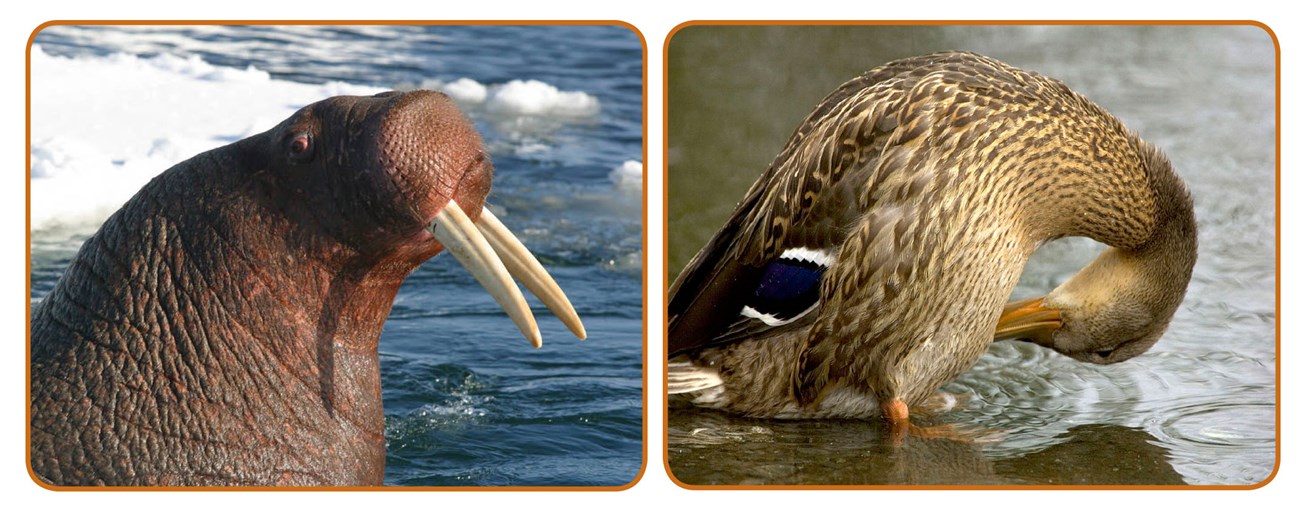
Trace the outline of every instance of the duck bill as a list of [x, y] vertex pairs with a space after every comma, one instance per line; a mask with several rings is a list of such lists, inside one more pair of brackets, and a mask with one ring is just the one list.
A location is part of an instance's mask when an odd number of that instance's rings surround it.
[[1044, 346], [1050, 346], [1053, 342], [1052, 333], [1062, 326], [1061, 314], [1059, 310], [1046, 308], [1042, 306], [1043, 297], [1039, 297], [1006, 304], [995, 328], [994, 340], [1012, 340], [1017, 339], [1026, 340]]
[[479, 221], [474, 223], [453, 199], [447, 203], [427, 228], [435, 237], [474, 277], [506, 312], [533, 346], [540, 347], [542, 340], [538, 326], [515, 280], [516, 277], [531, 291], [580, 339], [586, 339], [586, 331], [579, 317], [563, 291], [536, 258], [508, 228], [485, 207], [481, 211]]
[[586, 339], [586, 331], [578, 315], [563, 291], [535, 257], [513, 233], [485, 206], [482, 210], [476, 225], [492, 248], [498, 253], [508, 272], [521, 282], [543, 302], [566, 326], [578, 339]]

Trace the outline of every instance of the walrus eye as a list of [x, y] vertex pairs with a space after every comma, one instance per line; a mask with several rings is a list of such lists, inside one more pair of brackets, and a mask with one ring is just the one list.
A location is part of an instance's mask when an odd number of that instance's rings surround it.
[[311, 159], [314, 149], [312, 139], [310, 135], [303, 133], [293, 135], [293, 137], [288, 144], [288, 157], [293, 161], [299, 163], [303, 163]]

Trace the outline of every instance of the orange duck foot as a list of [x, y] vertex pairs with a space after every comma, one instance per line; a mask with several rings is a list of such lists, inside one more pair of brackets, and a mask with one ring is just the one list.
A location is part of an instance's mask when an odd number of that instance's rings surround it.
[[942, 424], [934, 426], [920, 426], [909, 421], [909, 408], [902, 400], [894, 399], [881, 406], [882, 414], [886, 421], [891, 441], [894, 445], [901, 445], [902, 441], [911, 436], [923, 439], [939, 439], [976, 444], [993, 443], [1000, 440], [1000, 433], [994, 430], [962, 428], [952, 424]]
[[[925, 416], [930, 416], [947, 412], [967, 402], [971, 398], [967, 395], [956, 395], [945, 393], [935, 393], [919, 403], [916, 407], [918, 414]], [[898, 398], [884, 403], [881, 407], [882, 416], [891, 423], [902, 423], [909, 421], [911, 410], [908, 405]]]
[[896, 445], [900, 445], [903, 440], [909, 435], [912, 425], [909, 421], [909, 407], [900, 399], [896, 398], [886, 402], [881, 405], [881, 409], [882, 415], [886, 421], [890, 437], [891, 442]]
[[881, 410], [885, 419], [892, 425], [906, 424], [909, 419], [909, 408], [901, 399], [895, 398], [883, 404]]

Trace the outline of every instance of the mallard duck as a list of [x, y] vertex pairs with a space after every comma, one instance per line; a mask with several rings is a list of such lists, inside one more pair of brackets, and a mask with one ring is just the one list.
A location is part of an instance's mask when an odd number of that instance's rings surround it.
[[[1162, 335], [1185, 293], [1196, 258], [1197, 241], [1192, 198], [1165, 156], [1122, 125], [1115, 117], [1058, 81], [970, 52], [945, 52], [889, 62], [846, 83], [826, 97], [803, 122], [726, 222], [669, 287], [668, 389], [671, 399], [759, 418], [883, 418], [892, 423], [907, 423], [910, 409], [974, 364], [995, 339], [1026, 339], [1079, 360], [1104, 364], [1126, 360], [1145, 352]], [[1080, 272], [1043, 298], [1007, 303], [1028, 258], [1042, 244], [1064, 236], [1086, 236], [1110, 246]]]

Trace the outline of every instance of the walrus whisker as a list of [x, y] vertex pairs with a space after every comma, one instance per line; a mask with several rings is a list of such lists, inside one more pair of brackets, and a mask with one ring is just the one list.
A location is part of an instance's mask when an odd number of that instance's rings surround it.
[[539, 348], [542, 344], [540, 331], [521, 292], [500, 258], [475, 225], [454, 200], [449, 199], [445, 207], [435, 217], [427, 228], [475, 278], [489, 293], [506, 312], [533, 346]]
[[587, 339], [586, 331], [576, 311], [560, 287], [535, 257], [517, 237], [485, 206], [482, 210], [476, 225], [491, 246], [502, 260], [508, 271], [540, 299], [566, 326], [578, 339]]

